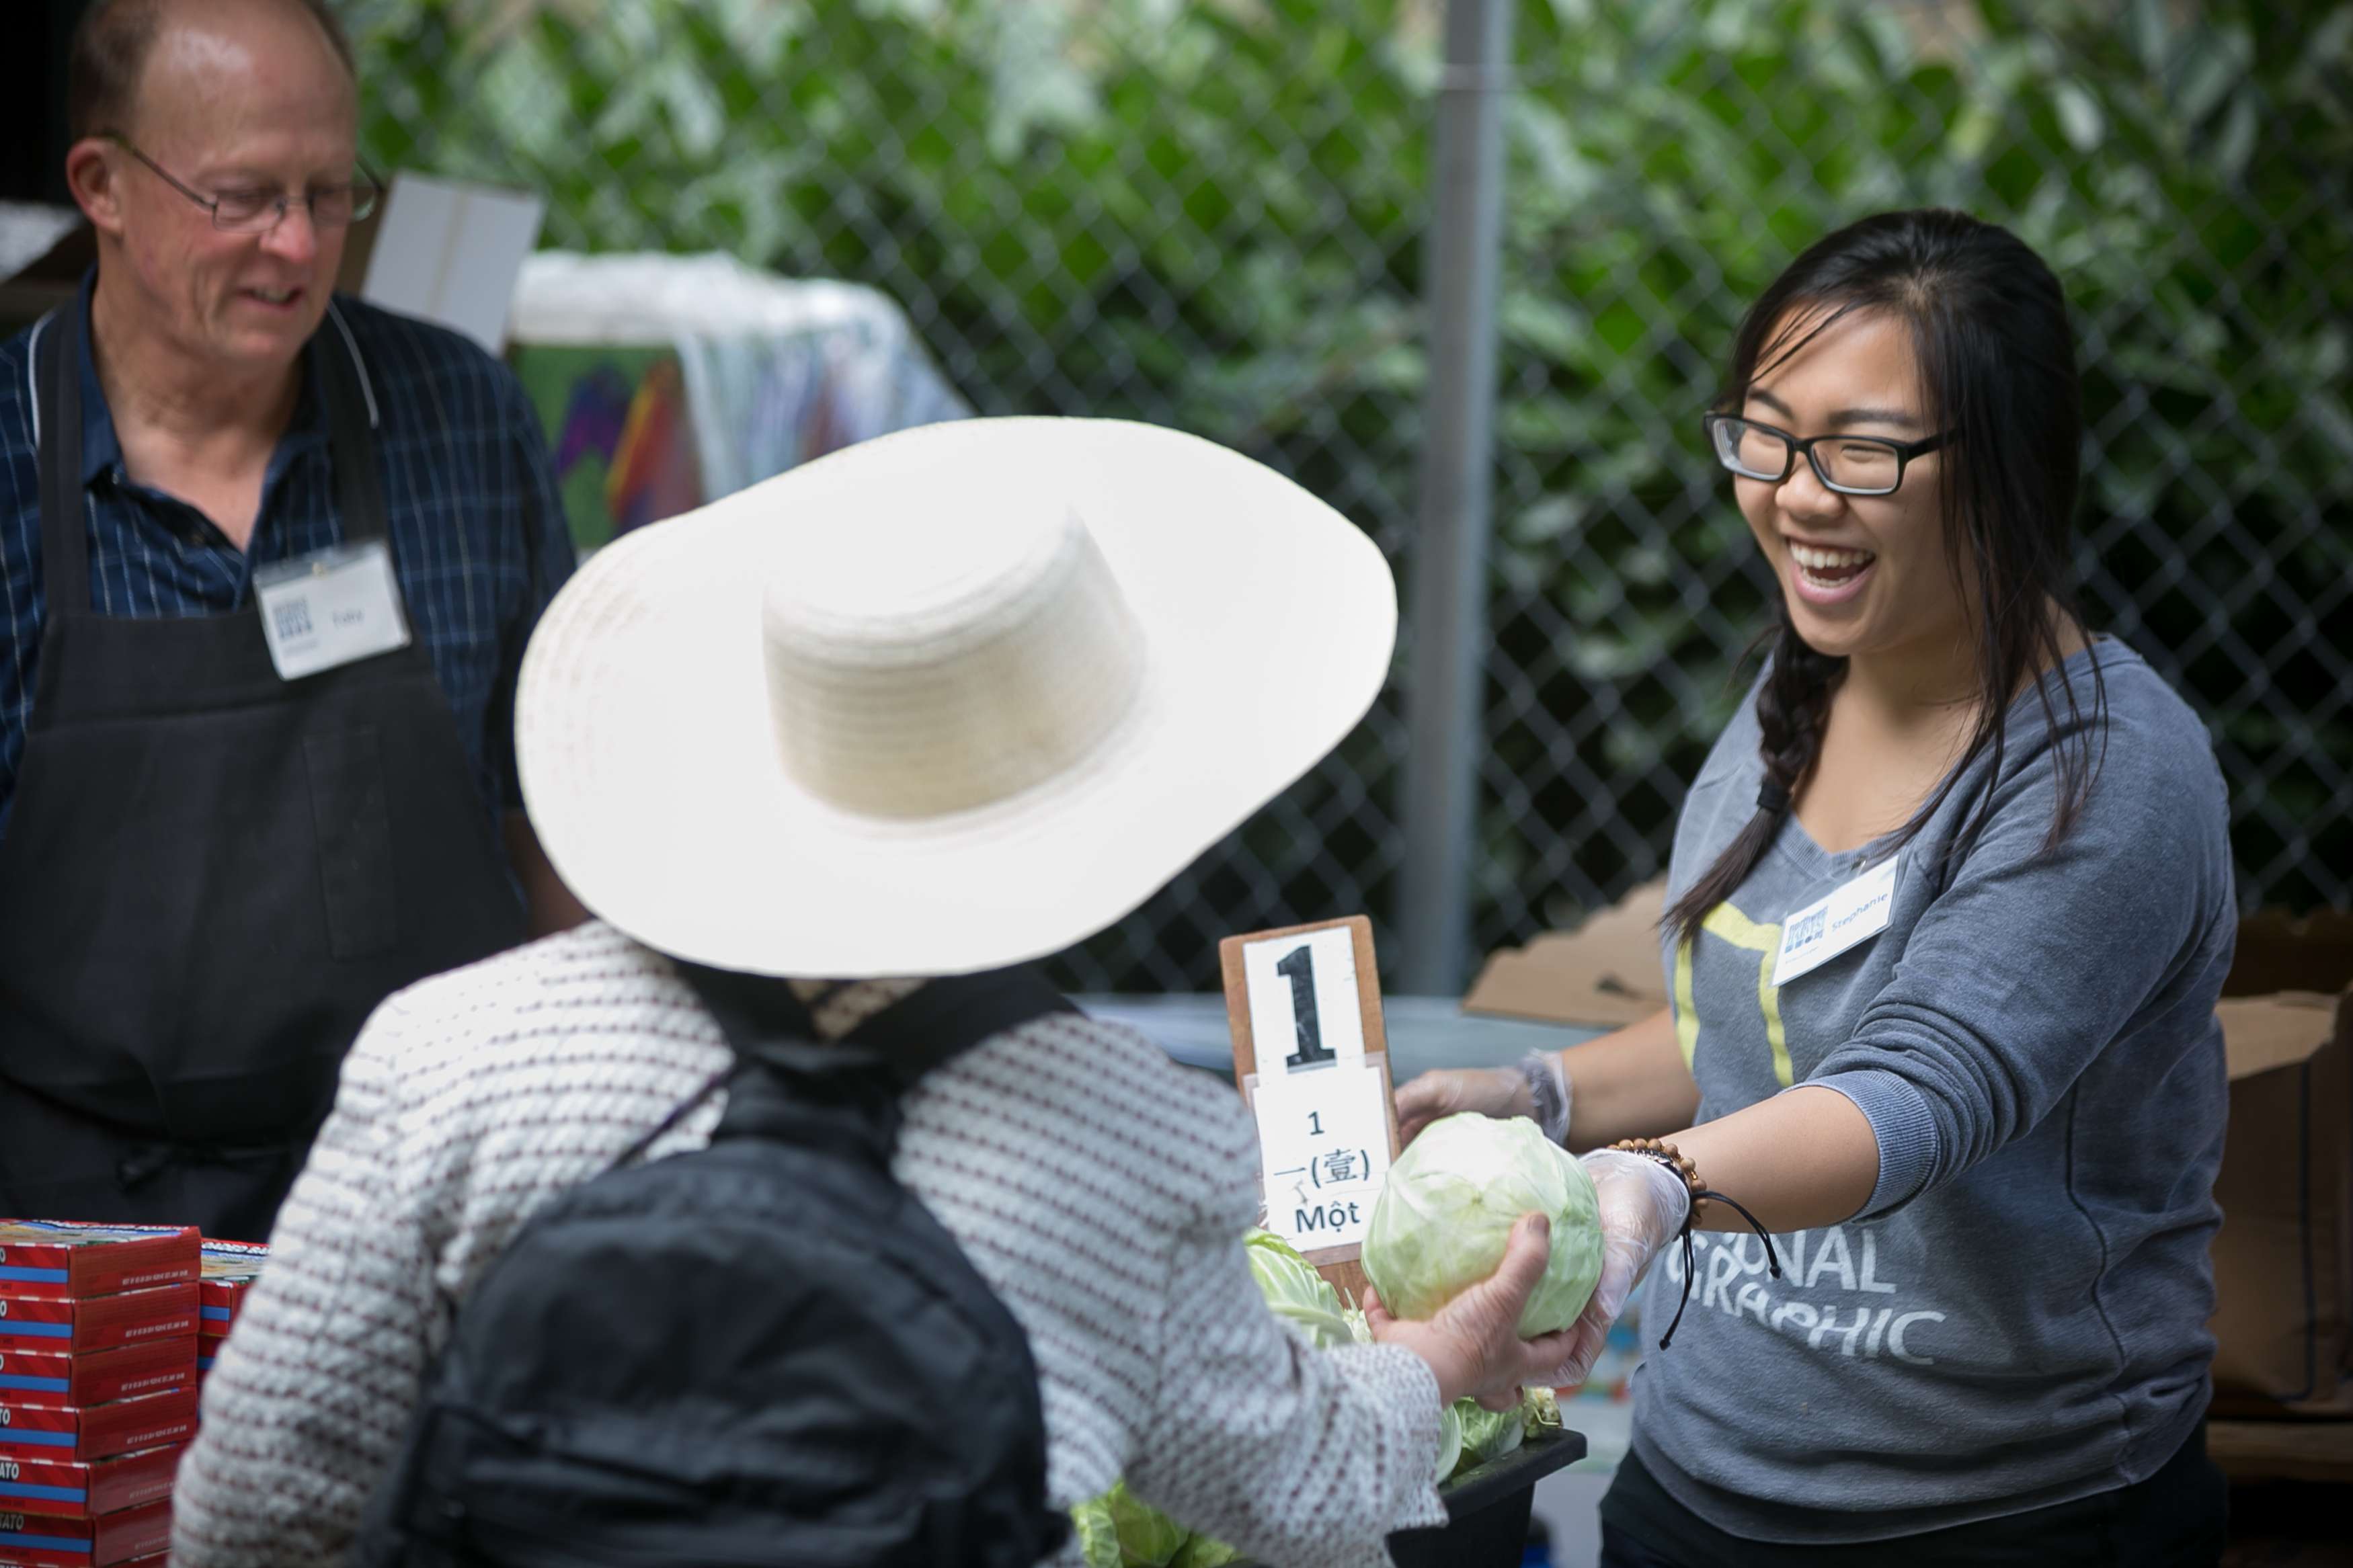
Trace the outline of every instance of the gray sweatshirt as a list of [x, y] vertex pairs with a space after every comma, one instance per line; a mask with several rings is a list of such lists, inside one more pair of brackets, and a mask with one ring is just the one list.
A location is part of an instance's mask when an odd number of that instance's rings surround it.
[[[2094, 654], [2107, 686], [2105, 746], [2085, 812], [2058, 850], [2044, 854], [2057, 779], [2053, 741], [2032, 693], [2012, 705], [1993, 818], [1972, 848], [1945, 865], [1987, 765], [1982, 759], [1899, 858], [1879, 931], [1778, 988], [1771, 983], [1785, 923], [1834, 937], [1843, 907], [1810, 921], [1810, 908], [1886, 858], [1885, 842], [1833, 856], [1788, 817], [1765, 858], [1679, 963], [1678, 944], [1662, 940], [1681, 1039], [1702, 1093], [1702, 1122], [1806, 1083], [1841, 1091], [1869, 1118], [1881, 1152], [1877, 1185], [1861, 1215], [1841, 1225], [1776, 1237], [1786, 1278], [1771, 1279], [1756, 1237], [1698, 1233], [1690, 1305], [1671, 1349], [1656, 1347], [1683, 1285], [1679, 1258], [1662, 1254], [1645, 1289], [1645, 1361], [1635, 1377], [1635, 1449], [1670, 1493], [1717, 1527], [1754, 1539], [1814, 1544], [1885, 1539], [2060, 1502], [2146, 1479], [2187, 1438], [2208, 1402], [2213, 1198], [2226, 1108], [2226, 1068], [2214, 1008], [2236, 931], [2223, 786], [2202, 724], [2154, 671], [2122, 644], [2104, 638], [2064, 668], [2088, 723]], [[1698, 879], [1751, 816], [1762, 773], [1753, 708], [1746, 704], [1716, 744], [1683, 809], [1670, 871], [1670, 900]]]

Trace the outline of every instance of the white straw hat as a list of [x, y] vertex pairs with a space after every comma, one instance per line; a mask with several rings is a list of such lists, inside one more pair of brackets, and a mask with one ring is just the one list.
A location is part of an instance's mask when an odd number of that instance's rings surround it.
[[863, 443], [617, 542], [589, 561], [553, 601], [528, 647], [516, 700], [519, 772], [530, 815], [554, 868], [591, 910], [652, 948], [691, 961], [748, 973], [844, 978], [964, 973], [1050, 954], [1114, 923], [1320, 759], [1355, 726], [1385, 681], [1397, 626], [1394, 582], [1378, 548], [1339, 513], [1270, 468], [1199, 438], [1145, 425], [1014, 417], [934, 425]]

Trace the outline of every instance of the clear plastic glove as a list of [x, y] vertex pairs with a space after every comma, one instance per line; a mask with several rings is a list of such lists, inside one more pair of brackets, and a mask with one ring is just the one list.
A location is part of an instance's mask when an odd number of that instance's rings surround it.
[[1609, 1333], [1654, 1258], [1681, 1234], [1691, 1205], [1684, 1180], [1656, 1160], [1621, 1151], [1599, 1150], [1582, 1156], [1581, 1163], [1596, 1186], [1599, 1222], [1604, 1237], [1603, 1268], [1592, 1299], [1568, 1331], [1569, 1354], [1548, 1382], [1563, 1391], [1584, 1384], [1599, 1356]]
[[1534, 1115], [1533, 1100], [1526, 1079], [1516, 1067], [1441, 1069], [1421, 1073], [1398, 1089], [1395, 1097], [1400, 1142], [1410, 1142], [1429, 1123], [1456, 1113], [1472, 1111], [1496, 1118]]
[[1444, 1405], [1470, 1396], [1492, 1411], [1508, 1410], [1518, 1403], [1523, 1384], [1543, 1383], [1570, 1352], [1576, 1327], [1525, 1342], [1517, 1334], [1519, 1318], [1550, 1257], [1549, 1224], [1541, 1214], [1524, 1215], [1510, 1233], [1504, 1255], [1492, 1277], [1461, 1291], [1426, 1321], [1397, 1320], [1390, 1315], [1368, 1283], [1363, 1301], [1368, 1329], [1376, 1342], [1401, 1345], [1415, 1352], [1431, 1367]]

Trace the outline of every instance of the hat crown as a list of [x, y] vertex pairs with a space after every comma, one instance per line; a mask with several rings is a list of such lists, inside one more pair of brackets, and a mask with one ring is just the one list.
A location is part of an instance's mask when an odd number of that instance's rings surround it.
[[763, 594], [763, 626], [770, 714], [786, 770], [818, 798], [849, 813], [892, 818], [934, 817], [981, 807], [1044, 784], [1103, 745], [1134, 703], [1144, 673], [1144, 637], [1099, 545], [1077, 514], [1012, 529], [983, 524], [943, 531], [936, 518], [912, 529], [863, 534], [853, 546], [773, 578]]

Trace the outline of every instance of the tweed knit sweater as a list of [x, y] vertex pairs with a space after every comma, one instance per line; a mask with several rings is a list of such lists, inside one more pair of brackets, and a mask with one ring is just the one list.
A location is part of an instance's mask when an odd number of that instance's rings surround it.
[[[1062, 1015], [1000, 1034], [927, 1077], [910, 1095], [894, 1169], [943, 1223], [1027, 1331], [1040, 1373], [1052, 1501], [1062, 1507], [1100, 1493], [1124, 1473], [1139, 1495], [1259, 1558], [1297, 1568], [1383, 1563], [1388, 1531], [1444, 1521], [1432, 1484], [1439, 1415], [1435, 1381], [1419, 1357], [1392, 1346], [1315, 1352], [1263, 1307], [1238, 1240], [1257, 1213], [1255, 1134], [1234, 1096], [1118, 1026]], [[416, 985], [383, 1005], [348, 1056], [334, 1110], [276, 1225], [270, 1259], [206, 1384], [201, 1433], [179, 1473], [173, 1560], [178, 1568], [241, 1568], [336, 1563], [402, 1438], [425, 1371], [468, 1291], [540, 1203], [601, 1171], [728, 1061], [723, 1036], [665, 960], [598, 923]], [[816, 1021], [836, 1036], [894, 994], [880, 983], [837, 992]], [[715, 1099], [655, 1145], [654, 1156], [703, 1145], [722, 1108]]]

